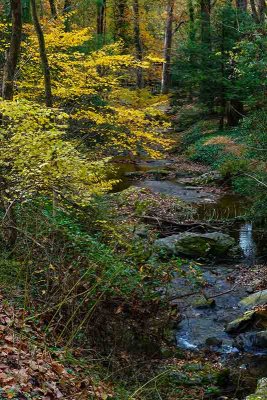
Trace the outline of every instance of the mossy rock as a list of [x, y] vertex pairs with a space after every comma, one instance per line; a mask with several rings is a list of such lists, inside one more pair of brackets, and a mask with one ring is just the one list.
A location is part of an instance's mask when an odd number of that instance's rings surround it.
[[197, 299], [192, 304], [194, 308], [201, 309], [205, 309], [215, 307], [216, 304], [214, 299], [206, 299], [205, 297], [201, 297]]
[[247, 308], [251, 308], [257, 306], [267, 305], [267, 288], [266, 290], [260, 291], [252, 294], [246, 297], [240, 301], [239, 305]]
[[251, 396], [246, 397], [246, 400], [267, 400], [267, 378], [263, 378], [258, 381], [258, 383], [257, 388], [255, 394], [249, 395]]
[[218, 232], [202, 234], [196, 233], [189, 233], [185, 232], [177, 235], [173, 235], [168, 237], [156, 240], [154, 244], [156, 250], [161, 252], [162, 251], [172, 255], [177, 255], [182, 254], [187, 256], [196, 257], [200, 257], [204, 258], [209, 255], [218, 256], [226, 255], [229, 250], [235, 245], [235, 240], [228, 235]]
[[256, 312], [254, 311], [249, 311], [245, 313], [240, 317], [234, 320], [227, 325], [225, 330], [226, 332], [231, 334], [235, 334], [246, 331], [249, 328], [253, 325], [255, 318]]

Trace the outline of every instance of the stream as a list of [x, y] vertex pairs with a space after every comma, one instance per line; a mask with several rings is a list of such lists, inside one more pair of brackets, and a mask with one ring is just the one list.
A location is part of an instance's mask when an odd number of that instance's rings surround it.
[[[248, 346], [241, 351], [236, 344], [236, 339], [225, 332], [226, 324], [239, 317], [242, 313], [238, 305], [239, 301], [250, 293], [246, 286], [238, 286], [235, 290], [230, 291], [234, 283], [228, 280], [229, 275], [234, 273], [238, 274], [239, 269], [245, 267], [249, 270], [256, 264], [261, 264], [266, 260], [267, 250], [267, 242], [264, 227], [237, 217], [244, 215], [248, 205], [248, 201], [237, 194], [232, 193], [214, 194], [203, 187], [189, 187], [179, 179], [165, 180], [157, 179], [153, 176], [148, 178], [133, 179], [134, 173], [148, 172], [157, 169], [168, 169], [171, 165], [170, 161], [160, 160], [158, 161], [144, 161], [136, 164], [124, 163], [120, 165], [119, 174], [121, 180], [114, 190], [118, 192], [133, 186], [148, 188], [155, 192], [175, 196], [193, 205], [197, 210], [197, 219], [204, 221], [237, 219], [229, 227], [227, 233], [234, 237], [242, 250], [242, 259], [224, 263], [201, 265], [203, 277], [207, 283], [206, 294], [210, 296], [229, 291], [226, 295], [216, 297], [215, 306], [201, 309], [194, 307], [194, 296], [183, 298], [175, 302], [182, 313], [183, 317], [176, 330], [176, 343], [179, 348], [191, 351], [207, 350], [220, 354], [221, 362], [227, 365], [236, 365], [241, 371], [245, 371], [255, 382], [258, 378], [267, 376], [267, 351], [256, 351]], [[185, 278], [175, 276], [172, 285], [172, 294], [178, 297], [186, 292], [191, 292], [192, 288]]]

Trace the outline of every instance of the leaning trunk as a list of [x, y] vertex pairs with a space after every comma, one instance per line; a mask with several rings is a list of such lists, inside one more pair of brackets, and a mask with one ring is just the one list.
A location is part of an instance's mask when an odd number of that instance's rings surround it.
[[[143, 50], [141, 37], [140, 30], [140, 21], [139, 4], [139, 0], [133, 0], [134, 23], [134, 40], [137, 60], [141, 62], [143, 59]], [[140, 66], [137, 69], [137, 86], [139, 89], [143, 88], [144, 84], [143, 75], [143, 70]]]
[[168, 0], [167, 9], [167, 15], [165, 32], [164, 51], [164, 62], [163, 66], [162, 77], [161, 90], [162, 94], [167, 94], [169, 91], [171, 80], [171, 53], [172, 49], [173, 29], [173, 20], [174, 6], [175, 0]]
[[37, 11], [36, 4], [35, 0], [31, 0], [32, 13], [33, 21], [38, 40], [39, 46], [40, 57], [44, 76], [45, 88], [46, 107], [52, 107], [53, 105], [52, 93], [51, 86], [51, 81], [50, 70], [47, 56], [46, 51], [44, 36], [38, 17]]

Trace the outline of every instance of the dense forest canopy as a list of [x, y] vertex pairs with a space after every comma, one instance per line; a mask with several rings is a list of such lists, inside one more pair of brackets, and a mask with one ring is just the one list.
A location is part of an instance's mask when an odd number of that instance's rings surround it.
[[[10, 305], [2, 309], [0, 331], [5, 333], [0, 352], [11, 343], [22, 349], [20, 340], [30, 334], [36, 342], [34, 356], [29, 345], [18, 367], [0, 365], [0, 398], [33, 399], [202, 399], [243, 399], [256, 383], [246, 385], [240, 376], [227, 385], [225, 370], [217, 353], [196, 355], [175, 347], [173, 329], [182, 318], [183, 309], [171, 302], [177, 298], [172, 285], [175, 272], [186, 281], [180, 300], [197, 293], [204, 297], [204, 308], [215, 307], [214, 295], [207, 292], [210, 286], [200, 267], [223, 256], [240, 266], [248, 251], [242, 242], [242, 230], [238, 246], [233, 245], [236, 239], [229, 234], [244, 220], [254, 250], [251, 228], [254, 222], [260, 224], [263, 238], [267, 214], [267, 77], [266, 4], [264, 0], [0, 0], [0, 205], [1, 227], [0, 288]], [[238, 210], [231, 208], [221, 217], [218, 201], [235, 197]], [[258, 309], [253, 309], [253, 321], [257, 319], [256, 336], [263, 318]], [[240, 278], [229, 276], [220, 296], [233, 291], [226, 285]], [[261, 280], [256, 289], [267, 289], [264, 274], [259, 272]], [[211, 214], [207, 215], [205, 207], [209, 202], [215, 204]], [[190, 243], [177, 243], [185, 234]], [[196, 381], [192, 380], [192, 371], [198, 371]], [[12, 320], [18, 308], [19, 316]]]

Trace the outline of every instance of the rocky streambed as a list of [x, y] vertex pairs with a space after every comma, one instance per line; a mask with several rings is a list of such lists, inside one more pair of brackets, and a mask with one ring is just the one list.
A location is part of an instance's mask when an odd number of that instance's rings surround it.
[[[182, 267], [182, 273], [175, 275], [167, 293], [172, 299], [172, 303], [178, 307], [182, 316], [176, 327], [176, 343], [179, 348], [192, 352], [206, 351], [218, 354], [222, 362], [227, 366], [234, 366], [243, 374], [250, 375], [254, 384], [258, 378], [267, 376], [267, 291], [263, 264], [267, 254], [267, 241], [264, 227], [255, 224], [245, 218], [245, 213], [249, 205], [248, 200], [231, 192], [228, 188], [223, 186], [219, 174], [207, 171], [204, 167], [184, 162], [177, 165], [177, 160], [166, 160], [152, 161], [148, 160], [137, 163], [120, 163], [120, 183], [114, 191], [120, 191], [130, 187], [147, 188], [154, 192], [176, 197], [192, 205], [196, 209], [195, 220], [199, 221], [200, 231], [196, 231], [192, 224], [183, 231], [169, 236], [165, 231], [155, 243], [155, 247], [159, 253], [163, 251], [171, 256], [180, 255], [193, 260], [191, 264], [186, 261]], [[188, 278], [193, 263], [195, 269], [199, 269], [203, 285], [197, 286], [195, 280]]]

